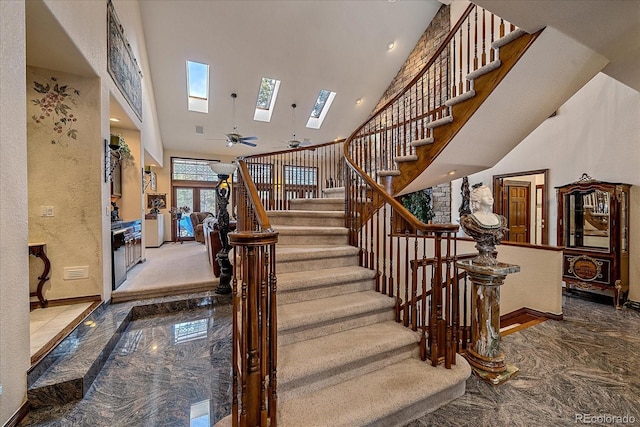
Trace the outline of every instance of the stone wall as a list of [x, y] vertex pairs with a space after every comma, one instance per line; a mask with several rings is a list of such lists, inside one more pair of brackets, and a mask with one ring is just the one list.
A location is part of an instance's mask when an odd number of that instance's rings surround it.
[[444, 183], [439, 185], [432, 187], [432, 199], [433, 211], [435, 215], [432, 221], [435, 224], [446, 224], [451, 222], [451, 183]]
[[408, 57], [388, 87], [373, 111], [374, 113], [380, 109], [385, 103], [407, 86], [412, 79], [420, 72], [448, 34], [450, 29], [450, 11], [448, 5], [442, 5]]

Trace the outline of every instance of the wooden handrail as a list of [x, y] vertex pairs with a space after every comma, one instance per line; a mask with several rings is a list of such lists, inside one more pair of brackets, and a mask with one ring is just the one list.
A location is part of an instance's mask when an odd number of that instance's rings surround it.
[[244, 156], [243, 159], [250, 159], [269, 156], [276, 155], [280, 155], [293, 152], [304, 151], [312, 151], [319, 148], [335, 144], [339, 144], [344, 143], [345, 138], [337, 140], [313, 145], [309, 146], [292, 148], [287, 150], [282, 150], [264, 153], [256, 154], [249, 156]]
[[238, 159], [237, 162], [239, 170], [248, 192], [249, 200], [254, 211], [261, 230], [271, 230], [271, 225], [263, 205], [262, 204], [256, 187], [249, 173], [246, 163], [243, 159]]
[[443, 51], [448, 45], [465, 20], [476, 6], [472, 2], [467, 8], [454, 26], [450, 30], [447, 36], [425, 65], [421, 71], [407, 84], [404, 89], [397, 94], [376, 111], [373, 115], [358, 128], [346, 139], [347, 145], [360, 130], [375, 116], [381, 111], [386, 109], [406, 93], [407, 89], [411, 87], [419, 80], [420, 80]]
[[357, 165], [353, 163], [352, 159], [349, 157], [347, 145], [345, 144], [344, 154], [347, 165], [359, 175], [373, 190], [411, 225], [417, 229], [428, 232], [457, 232], [459, 229], [459, 225], [453, 224], [426, 224], [419, 220], [392, 196], [385, 191], [367, 174]]

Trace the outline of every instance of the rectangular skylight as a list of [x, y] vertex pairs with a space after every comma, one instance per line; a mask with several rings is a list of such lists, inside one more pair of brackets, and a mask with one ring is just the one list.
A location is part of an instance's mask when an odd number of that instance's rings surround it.
[[313, 108], [306, 126], [308, 128], [318, 129], [320, 128], [327, 113], [330, 108], [336, 93], [328, 90], [321, 90], [318, 96]]
[[188, 100], [188, 110], [203, 113], [208, 113], [209, 81], [209, 65], [202, 63], [187, 60], [187, 78]]
[[276, 100], [280, 84], [280, 81], [276, 79], [268, 78], [263, 77], [261, 81], [255, 109], [254, 118], [257, 121], [270, 122], [273, 110]]

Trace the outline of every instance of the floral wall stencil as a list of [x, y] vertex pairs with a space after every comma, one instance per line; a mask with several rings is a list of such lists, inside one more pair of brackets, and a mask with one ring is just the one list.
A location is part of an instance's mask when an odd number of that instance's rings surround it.
[[73, 124], [77, 120], [70, 105], [76, 105], [76, 100], [73, 95], [79, 96], [80, 92], [78, 90], [68, 86], [59, 84], [56, 77], [51, 77], [49, 81], [44, 84], [34, 81], [34, 90], [43, 96], [32, 100], [32, 104], [40, 108], [40, 112], [31, 116], [35, 122], [44, 126], [52, 126], [54, 135], [58, 135], [57, 139], [52, 139], [50, 143], [67, 146], [65, 139], [77, 139], [78, 130], [74, 128]]

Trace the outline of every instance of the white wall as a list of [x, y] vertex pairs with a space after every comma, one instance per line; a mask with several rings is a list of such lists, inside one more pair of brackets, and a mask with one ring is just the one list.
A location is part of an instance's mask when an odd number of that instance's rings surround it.
[[[630, 299], [640, 301], [640, 235], [637, 231], [640, 227], [640, 175], [637, 170], [640, 163], [640, 93], [603, 74], [599, 73], [563, 105], [557, 110], [557, 115], [546, 120], [494, 167], [485, 171], [469, 176], [470, 185], [481, 181], [491, 186], [493, 175], [507, 174], [530, 170], [549, 169], [549, 179], [546, 203], [549, 207], [549, 219], [547, 224], [550, 244], [556, 245], [557, 216], [555, 187], [576, 181], [584, 172], [598, 180], [632, 184], [630, 220]], [[461, 202], [459, 191], [461, 180], [452, 181], [452, 221], [457, 223], [457, 210]]]
[[2, 387], [0, 398], [0, 424], [4, 425], [26, 399], [26, 371], [29, 367], [29, 304], [27, 244], [28, 240], [27, 217], [27, 177], [26, 112], [26, 69], [25, 7], [22, 1], [0, 1], [0, 41], [0, 92], [2, 96], [0, 107], [0, 238], [1, 245], [0, 268], [0, 383]]
[[[544, 313], [556, 315], [562, 315], [562, 285], [561, 281], [562, 269], [562, 251], [552, 248], [543, 249], [539, 248], [524, 247], [513, 245], [500, 245], [496, 247], [499, 261], [520, 266], [520, 272], [508, 275], [500, 291], [500, 314], [504, 315], [522, 308], [528, 308]], [[458, 253], [468, 253], [477, 252], [474, 241], [458, 241]]]

